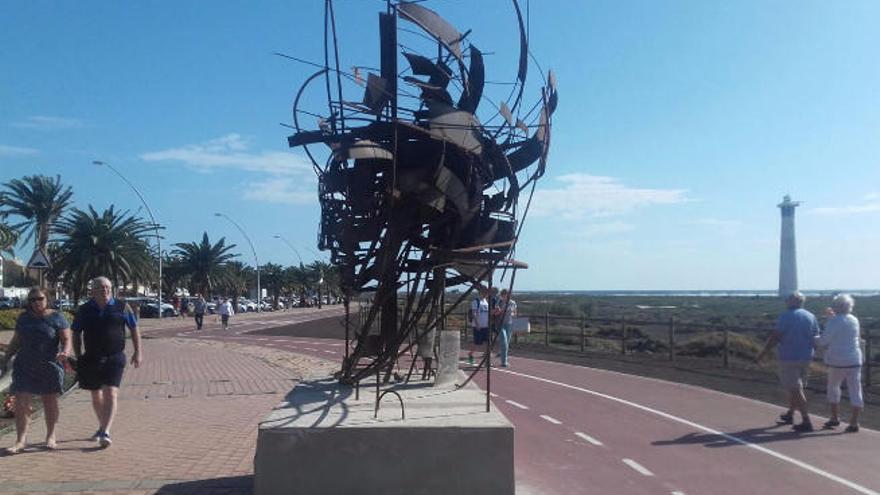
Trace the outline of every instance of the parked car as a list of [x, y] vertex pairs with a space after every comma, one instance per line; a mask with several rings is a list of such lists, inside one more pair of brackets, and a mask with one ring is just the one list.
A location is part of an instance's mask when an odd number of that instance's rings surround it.
[[256, 303], [244, 298], [240, 298], [238, 301], [239, 312], [252, 312], [256, 311]]
[[[135, 306], [139, 307], [139, 318], [158, 318], [158, 312], [155, 298], [137, 297], [125, 298], [125, 302], [129, 304], [134, 309]], [[162, 305], [162, 317], [171, 317], [178, 316], [179, 312], [170, 304], [163, 302]]]
[[56, 300], [53, 305], [55, 309], [69, 311], [73, 311], [77, 308], [74, 302], [68, 299], [62, 299], [60, 300]]
[[[140, 318], [154, 318], [158, 317], [157, 306], [155, 302], [148, 302], [140, 305]], [[170, 304], [162, 302], [162, 316], [166, 318], [171, 317], [179, 316], [179, 312]]]
[[0, 309], [11, 309], [17, 307], [14, 302], [13, 298], [4, 296], [0, 298]]

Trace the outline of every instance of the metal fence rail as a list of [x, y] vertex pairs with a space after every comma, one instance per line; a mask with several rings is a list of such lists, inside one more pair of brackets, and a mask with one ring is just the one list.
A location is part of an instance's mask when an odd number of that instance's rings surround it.
[[[595, 317], [584, 314], [577, 316], [543, 313], [517, 315], [528, 318], [531, 324], [530, 334], [515, 333], [511, 343], [512, 347], [525, 344], [574, 348], [583, 353], [589, 350], [619, 353], [623, 355], [649, 352], [656, 355], [663, 354], [670, 361], [676, 361], [677, 357], [685, 354], [692, 358], [698, 350], [695, 337], [709, 336], [702, 344], [706, 347], [707, 353], [720, 352], [720, 365], [725, 368], [730, 368], [735, 359], [749, 360], [754, 358], [764, 339], [774, 328], [773, 324], [761, 327], [682, 321], [674, 317], [663, 320], [630, 319], [625, 317]], [[861, 318], [863, 337], [865, 341], [863, 377], [865, 387], [880, 383], [880, 367], [874, 361], [880, 348], [880, 318]], [[468, 339], [468, 309], [448, 315], [447, 329], [461, 328], [463, 340]], [[760, 336], [754, 347], [744, 344], [743, 336], [750, 334]], [[361, 322], [367, 306], [363, 305], [357, 313]]]
[[[682, 340], [700, 336], [710, 335], [709, 345], [719, 345], [721, 364], [725, 368], [729, 368], [734, 354], [738, 352], [740, 359], [754, 358], [755, 353], [748, 353], [749, 349], [735, 349], [734, 340], [742, 334], [755, 334], [766, 336], [773, 330], [773, 326], [753, 327], [724, 324], [709, 324], [679, 321], [674, 317], [664, 321], [605, 317], [553, 315], [545, 312], [541, 314], [520, 314], [532, 322], [530, 335], [514, 334], [512, 346], [524, 343], [575, 347], [584, 353], [588, 348], [624, 354], [642, 352], [665, 353], [668, 360], [674, 361], [688, 342]], [[865, 386], [871, 386], [879, 380], [874, 375], [877, 370], [874, 362], [876, 345], [880, 344], [880, 335], [873, 334], [871, 328], [874, 324], [874, 319], [868, 319], [872, 324], [863, 326], [865, 363], [863, 371]], [[759, 345], [763, 345], [763, 341], [755, 341]]]

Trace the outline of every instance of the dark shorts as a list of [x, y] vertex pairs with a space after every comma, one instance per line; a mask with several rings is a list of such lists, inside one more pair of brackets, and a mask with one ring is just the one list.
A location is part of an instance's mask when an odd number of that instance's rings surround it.
[[489, 328], [474, 328], [473, 331], [473, 341], [475, 345], [480, 345], [484, 344], [488, 340], [489, 332]]
[[87, 390], [97, 390], [105, 386], [110, 386], [119, 387], [121, 382], [126, 363], [126, 357], [123, 351], [115, 354], [107, 356], [93, 356], [83, 355], [77, 365], [77, 376], [80, 388]]

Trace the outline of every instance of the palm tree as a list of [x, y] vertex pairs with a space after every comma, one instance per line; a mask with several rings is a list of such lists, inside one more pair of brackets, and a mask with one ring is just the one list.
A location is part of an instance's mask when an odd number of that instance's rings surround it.
[[21, 216], [24, 220], [11, 226], [15, 231], [24, 236], [24, 242], [34, 239], [36, 248], [45, 250], [52, 227], [61, 217], [65, 210], [71, 204], [73, 192], [71, 188], [62, 186], [59, 175], [54, 179], [41, 175], [34, 175], [12, 180], [2, 185], [6, 190], [0, 192], [0, 215], [5, 216], [10, 215]]
[[318, 260], [316, 260], [306, 266], [307, 271], [307, 276], [314, 281], [318, 288], [319, 298], [329, 295], [339, 294], [339, 277], [337, 268], [329, 263]]
[[272, 263], [267, 263], [261, 267], [262, 277], [262, 281], [265, 288], [267, 288], [273, 299], [273, 305], [276, 309], [278, 306], [278, 300], [282, 291], [287, 284], [285, 269], [280, 265]]
[[76, 208], [68, 215], [59, 220], [53, 229], [59, 245], [55, 252], [56, 259], [50, 277], [62, 282], [77, 300], [83, 294], [90, 279], [102, 275], [111, 279], [115, 286], [152, 280], [153, 258], [147, 241], [154, 230], [154, 226], [143, 219], [128, 215], [128, 211], [120, 212], [111, 207], [99, 214], [90, 204], [87, 211]]
[[171, 254], [179, 258], [180, 268], [188, 279], [190, 287], [203, 294], [209, 294], [213, 292], [214, 288], [222, 286], [227, 275], [225, 269], [227, 264], [239, 255], [228, 252], [237, 246], [233, 244], [225, 246], [225, 238], [221, 238], [217, 243], [213, 244], [209, 241], [208, 234], [204, 232], [201, 242], [179, 243], [175, 244], [176, 249]]
[[188, 277], [185, 269], [179, 258], [171, 256], [167, 253], [163, 253], [163, 269], [162, 290], [164, 294], [171, 295], [176, 294], [178, 288], [187, 283]]
[[232, 297], [232, 303], [235, 311], [239, 312], [238, 303], [238, 297], [246, 294], [249, 287], [255, 276], [255, 272], [254, 268], [236, 260], [226, 263], [225, 277], [221, 284], [221, 288], [226, 296]]
[[18, 239], [18, 233], [10, 226], [6, 224], [4, 219], [0, 225], [0, 254], [5, 253], [9, 254], [10, 256], [14, 255], [13, 249]]

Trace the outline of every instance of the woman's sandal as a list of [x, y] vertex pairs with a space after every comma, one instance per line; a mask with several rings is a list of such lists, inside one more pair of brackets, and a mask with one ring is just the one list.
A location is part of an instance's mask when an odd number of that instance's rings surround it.
[[848, 433], [855, 433], [859, 432], [859, 425], [850, 424], [850, 425], [846, 427], [844, 431]]

